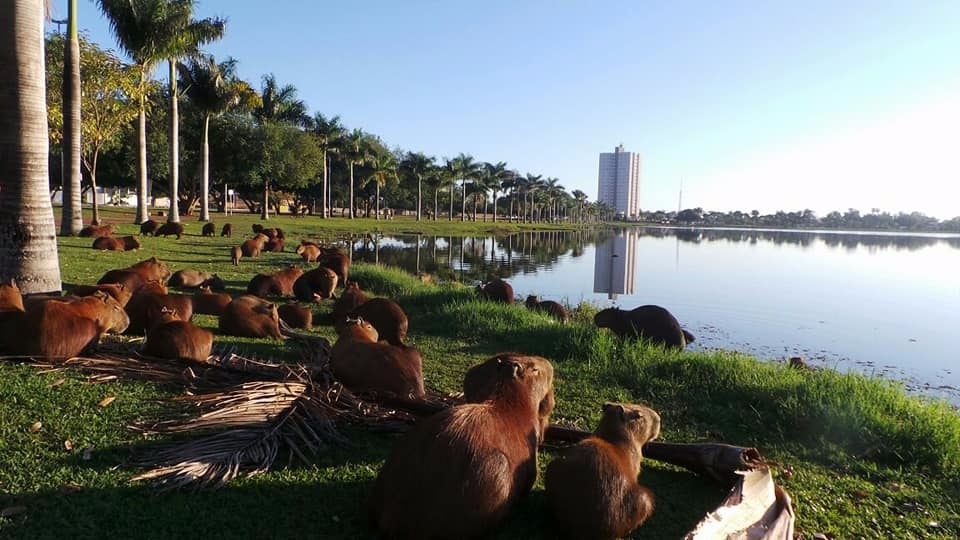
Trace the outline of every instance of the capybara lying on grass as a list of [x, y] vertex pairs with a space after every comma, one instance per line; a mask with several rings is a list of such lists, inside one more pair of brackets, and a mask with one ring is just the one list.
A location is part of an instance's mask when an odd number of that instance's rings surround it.
[[377, 477], [371, 502], [371, 518], [382, 537], [398, 539], [443, 538], [469, 539], [477, 538], [502, 521], [521, 497], [529, 492], [537, 477], [537, 442], [540, 438], [539, 404], [553, 388], [553, 370], [549, 363], [505, 359], [500, 364], [494, 393], [484, 402], [459, 405], [442, 411], [415, 424], [395, 445]]
[[279, 318], [276, 305], [252, 295], [241, 295], [227, 305], [219, 320], [219, 328], [224, 334], [242, 337], [251, 337], [256, 338], [265, 337], [282, 338], [279, 328]]
[[163, 308], [159, 319], [147, 333], [146, 340], [142, 353], [147, 356], [170, 359], [181, 359], [199, 362], [205, 362], [210, 355], [214, 338], [213, 333], [195, 325], [191, 322], [180, 319], [176, 310]]
[[481, 298], [492, 301], [501, 302], [509, 304], [513, 304], [515, 299], [512, 286], [507, 282], [499, 278], [485, 284], [477, 286], [477, 292]]
[[549, 464], [545, 473], [545, 489], [549, 506], [559, 531], [566, 537], [573, 539], [612, 539], [626, 537], [649, 518], [654, 510], [654, 497], [650, 490], [638, 483], [642, 460], [642, 446], [659, 435], [660, 417], [655, 411], [640, 405], [608, 403], [603, 408], [604, 414], [594, 434], [568, 450]]
[[142, 334], [159, 322], [164, 309], [177, 313], [179, 319], [189, 321], [193, 314], [193, 302], [191, 296], [176, 294], [166, 294], [151, 292], [145, 292], [141, 290], [135, 293], [125, 308], [130, 318], [130, 323], [126, 333], [135, 334]]
[[99, 291], [105, 292], [115, 299], [122, 307], [126, 306], [132, 296], [132, 292], [122, 284], [118, 283], [108, 283], [110, 284], [92, 285], [82, 285], [72, 288], [69, 292], [69, 294], [77, 297], [90, 296]]
[[252, 278], [248, 285], [247, 293], [263, 298], [270, 295], [274, 295], [284, 297], [293, 296], [294, 292], [294, 284], [304, 273], [303, 269], [297, 265], [291, 265], [284, 269], [268, 274], [258, 274]]
[[166, 222], [156, 229], [154, 236], [170, 236], [175, 235], [178, 240], [180, 239], [184, 231], [184, 224], [177, 222]]
[[311, 310], [294, 303], [287, 303], [277, 307], [279, 318], [291, 328], [304, 329], [308, 330], [312, 328], [313, 314]]
[[354, 318], [361, 318], [372, 325], [377, 331], [380, 338], [395, 346], [403, 346], [408, 330], [408, 318], [402, 308], [396, 303], [386, 298], [377, 297], [367, 300], [354, 309], [347, 317]]
[[220, 291], [225, 290], [225, 284], [221, 278], [216, 274], [212, 274], [208, 272], [191, 269], [183, 269], [173, 273], [169, 279], [168, 285], [173, 286], [189, 288], [209, 287], [214, 290]]
[[162, 262], [155, 257], [150, 258], [137, 263], [127, 268], [108, 271], [98, 282], [98, 284], [117, 283], [121, 283], [129, 290], [135, 293], [142, 285], [148, 281], [155, 280], [165, 283], [170, 276], [170, 271], [166, 264]]
[[216, 228], [215, 224], [211, 222], [208, 222], [203, 225], [201, 232], [202, 236], [207, 236], [211, 237], [215, 236], [216, 232]]
[[561, 304], [557, 302], [549, 300], [543, 301], [536, 296], [532, 295], [528, 295], [525, 304], [528, 309], [537, 311], [541, 311], [549, 315], [563, 324], [568, 324], [570, 317], [568, 310]]
[[350, 282], [345, 285], [344, 290], [341, 295], [336, 301], [332, 310], [332, 319], [335, 325], [345, 320], [352, 311], [370, 299], [359, 287], [358, 282]]
[[95, 238], [112, 236], [114, 233], [114, 227], [111, 223], [107, 225], [103, 226], [90, 225], [82, 228], [77, 235], [80, 237], [95, 237]]
[[232, 297], [226, 293], [214, 293], [210, 287], [201, 287], [199, 291], [192, 296], [194, 313], [220, 316], [223, 312], [226, 306], [232, 301]]
[[128, 235], [123, 237], [97, 237], [92, 244], [92, 249], [119, 251], [130, 251], [139, 249], [141, 246], [139, 239], [135, 236]]
[[[480, 364], [473, 366], [466, 372], [463, 383], [464, 401], [470, 403], [480, 403], [490, 399], [496, 392], [500, 380], [499, 371], [503, 362], [508, 361], [520, 362], [541, 369], [546, 370], [551, 368], [547, 359], [537, 356], [524, 355], [519, 353], [505, 352], [491, 358]], [[552, 387], [542, 399], [538, 406], [538, 417], [540, 421], [540, 432], [541, 442], [549, 423], [549, 418], [555, 407], [555, 397]]]
[[695, 338], [691, 333], [681, 328], [679, 322], [669, 311], [662, 307], [654, 305], [644, 305], [629, 311], [616, 308], [607, 308], [597, 313], [594, 318], [596, 326], [602, 328], [609, 328], [621, 338], [636, 338], [648, 340], [653, 343], [675, 348], [684, 349], [687, 343], [693, 342]]
[[264, 246], [264, 251], [273, 252], [284, 252], [284, 240], [279, 238], [272, 238], [266, 242]]
[[318, 260], [319, 264], [324, 267], [329, 268], [334, 271], [337, 275], [339, 283], [346, 283], [349, 276], [350, 261], [349, 257], [338, 249], [334, 248], [321, 248], [322, 252]]
[[336, 298], [334, 291], [338, 282], [338, 277], [334, 271], [324, 267], [317, 267], [302, 274], [293, 284], [293, 293], [298, 300], [308, 302], [318, 302], [325, 298]]
[[158, 222], [151, 219], [148, 219], [140, 224], [140, 231], [141, 235], [154, 235], [160, 225]]
[[330, 365], [335, 377], [352, 391], [371, 391], [388, 392], [405, 397], [423, 398], [425, 394], [422, 371], [422, 359], [416, 348], [395, 346], [377, 342], [378, 336], [375, 328], [368, 322], [358, 319], [351, 319], [337, 327], [338, 339], [330, 351]]
[[222, 226], [220, 237], [232, 237], [233, 226], [229, 223], [227, 223]]

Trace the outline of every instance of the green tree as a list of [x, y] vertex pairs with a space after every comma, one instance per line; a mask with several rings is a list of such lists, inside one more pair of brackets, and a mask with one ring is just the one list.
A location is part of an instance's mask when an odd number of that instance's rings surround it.
[[330, 198], [330, 173], [329, 156], [339, 152], [345, 133], [345, 129], [340, 123], [340, 116], [335, 116], [328, 118], [318, 111], [313, 118], [313, 132], [316, 137], [323, 156], [322, 201], [322, 217], [327, 218], [329, 214]]
[[[492, 190], [493, 206], [493, 222], [497, 222], [497, 196], [504, 182], [510, 175], [505, 162], [499, 162], [495, 164], [485, 162], [483, 165], [483, 182], [487, 189]], [[485, 202], [484, 213], [484, 221], [486, 221], [486, 204]]]
[[399, 167], [403, 173], [411, 178], [416, 180], [417, 186], [416, 209], [416, 217], [417, 221], [421, 221], [422, 201], [422, 190], [424, 179], [435, 165], [435, 158], [428, 156], [421, 152], [407, 152], [404, 157]]
[[361, 129], [354, 129], [344, 137], [344, 143], [341, 151], [347, 161], [349, 169], [349, 215], [350, 219], [355, 219], [355, 188], [354, 169], [355, 165], [366, 163], [371, 158], [368, 146], [368, 136]]
[[459, 178], [461, 182], [462, 204], [461, 221], [466, 221], [466, 182], [472, 181], [478, 177], [482, 165], [478, 162], [474, 161], [473, 157], [464, 153], [460, 153], [457, 157], [453, 159], [453, 171], [455, 171], [455, 178]]
[[376, 207], [376, 220], [380, 219], [380, 189], [387, 184], [388, 180], [397, 179], [397, 172], [398, 166], [393, 155], [389, 153], [385, 153], [370, 160], [372, 171], [366, 182], [374, 182], [376, 187], [375, 203]]
[[250, 175], [250, 184], [263, 188], [263, 199], [261, 205], [261, 219], [265, 220], [269, 219], [269, 209], [271, 185], [278, 191], [293, 191], [306, 185], [320, 174], [323, 160], [322, 155], [311, 135], [302, 131], [296, 127], [285, 123], [268, 121], [257, 127], [260, 134], [258, 140], [258, 160]]
[[307, 108], [304, 102], [297, 98], [297, 89], [291, 84], [279, 86], [273, 73], [263, 76], [261, 88], [261, 105], [253, 110], [253, 115], [260, 122], [272, 121], [277, 122], [286, 122], [301, 127], [310, 126], [311, 120], [307, 113]]
[[41, 0], [9, 0], [0, 3], [0, 157], [0, 230], [0, 281], [14, 280], [24, 294], [60, 292], [61, 283], [54, 217], [49, 195], [47, 111], [46, 113], [43, 34], [44, 4]]

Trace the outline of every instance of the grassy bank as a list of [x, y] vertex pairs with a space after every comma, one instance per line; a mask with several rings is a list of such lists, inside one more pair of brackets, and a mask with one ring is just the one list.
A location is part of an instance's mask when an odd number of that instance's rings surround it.
[[[423, 351], [426, 384], [438, 390], [458, 391], [464, 370], [497, 351], [517, 350], [549, 357], [556, 367], [557, 422], [592, 430], [604, 400], [644, 402], [661, 412], [663, 421], [662, 440], [677, 442], [716, 441], [759, 448], [764, 456], [780, 464], [777, 479], [793, 496], [801, 538], [823, 533], [832, 537], [957, 538], [960, 532], [960, 416], [947, 406], [907, 397], [895, 383], [827, 371], [797, 371], [732, 353], [673, 353], [635, 343], [622, 344], [591, 326], [589, 310], [578, 314], [574, 323], [565, 327], [521, 307], [477, 302], [469, 288], [456, 284], [428, 286], [398, 270], [359, 264], [350, 273], [365, 289], [397, 299], [410, 315], [410, 341]], [[155, 494], [150, 488], [127, 482], [135, 470], [126, 461], [144, 439], [124, 426], [160, 411], [157, 400], [174, 395], [176, 390], [146, 383], [111, 382], [92, 386], [76, 374], [39, 374], [33, 367], [4, 363], [0, 367], [0, 508], [23, 506], [25, 512], [0, 520], [0, 536], [8, 538], [113, 537], [121, 538], [216, 537], [284, 537], [371, 538], [362, 508], [378, 469], [396, 436], [345, 429], [353, 444], [333, 448], [310, 466], [296, 465], [237, 482], [217, 492]], [[270, 254], [233, 268], [225, 247], [239, 241], [188, 235], [181, 240], [145, 238], [140, 253], [100, 253], [89, 249], [90, 239], [62, 239], [60, 255], [66, 283], [92, 283], [105, 271], [155, 254], [175, 268], [191, 267], [220, 272], [233, 292], [239, 292], [253, 274], [296, 261], [292, 253]], [[638, 537], [678, 538], [724, 496], [722, 488], [672, 466], [648, 461], [641, 478], [657, 494], [657, 511]], [[546, 517], [541, 485], [493, 538], [553, 538], [556, 534]], [[293, 359], [294, 352], [275, 342], [217, 338], [277, 359]], [[323, 235], [305, 217], [303, 230], [290, 218], [276, 222], [295, 237]], [[198, 324], [215, 329], [216, 319], [198, 316]], [[108, 394], [118, 398], [106, 408], [97, 405]], [[331, 327], [319, 327], [315, 333], [332, 338]], [[28, 428], [39, 420], [44, 424], [35, 434]], [[541, 467], [553, 456], [544, 451]]]

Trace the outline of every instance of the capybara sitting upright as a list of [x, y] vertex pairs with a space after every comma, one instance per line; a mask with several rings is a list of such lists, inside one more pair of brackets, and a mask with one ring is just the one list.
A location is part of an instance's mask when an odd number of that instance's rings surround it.
[[396, 443], [377, 478], [371, 503], [371, 518], [382, 536], [397, 539], [470, 539], [478, 537], [503, 520], [519, 499], [530, 491], [537, 477], [537, 442], [540, 438], [539, 404], [553, 388], [553, 370], [549, 363], [505, 359], [500, 363], [494, 392], [487, 401], [455, 406], [420, 421]]
[[232, 301], [232, 297], [226, 293], [214, 293], [210, 287], [201, 286], [199, 291], [193, 295], [192, 300], [194, 313], [220, 316], [228, 304]]
[[328, 268], [321, 266], [308, 271], [302, 274], [293, 284], [293, 293], [298, 300], [308, 302], [318, 302], [323, 299], [328, 298], [336, 298], [334, 291], [338, 282], [338, 278], [335, 272]]
[[483, 299], [492, 301], [501, 302], [509, 304], [513, 304], [515, 299], [512, 286], [507, 282], [499, 278], [485, 284], [477, 286], [477, 292]]
[[292, 328], [303, 329], [308, 330], [312, 328], [313, 314], [311, 310], [294, 303], [289, 303], [278, 306], [278, 317], [288, 326]]
[[322, 248], [318, 262], [321, 266], [332, 269], [337, 275], [339, 283], [346, 283], [349, 276], [349, 270], [351, 263], [349, 257], [338, 249], [334, 248]]
[[242, 337], [251, 337], [255, 338], [270, 337], [281, 339], [282, 335], [279, 329], [279, 318], [276, 305], [252, 295], [241, 295], [228, 304], [219, 319], [219, 328], [224, 334]]
[[561, 535], [573, 539], [590, 539], [605, 540], [625, 537], [647, 520], [654, 511], [654, 495], [638, 482], [642, 461], [642, 445], [658, 436], [660, 428], [660, 417], [654, 410], [639, 405], [608, 403], [603, 406], [603, 416], [595, 433], [567, 451], [549, 464], [545, 473], [545, 490], [549, 506]]
[[184, 231], [184, 224], [177, 222], [166, 222], [156, 229], [153, 236], [171, 236], [175, 235], [178, 240], [180, 239]]
[[[505, 361], [514, 361], [536, 366], [540, 369], [548, 369], [549, 361], [542, 357], [525, 355], [518, 353], [505, 352], [491, 358], [480, 364], [471, 367], [465, 374], [463, 385], [463, 400], [468, 403], [480, 403], [489, 399], [495, 394], [500, 379], [499, 374], [500, 364]], [[541, 442], [549, 423], [549, 418], [555, 407], [555, 398], [552, 387], [538, 405], [538, 416], [540, 420], [540, 430]]]
[[229, 223], [227, 223], [222, 226], [220, 237], [232, 237], [233, 226]]
[[297, 247], [296, 252], [305, 262], [316, 262], [321, 254], [321, 249], [315, 244], [304, 241], [301, 241], [301, 244]]
[[359, 287], [358, 283], [354, 281], [346, 284], [344, 290], [341, 295], [334, 304], [331, 316], [335, 325], [345, 320], [349, 314], [358, 307], [370, 299]]
[[148, 219], [140, 224], [140, 233], [143, 235], [154, 235], [159, 226], [159, 223], [151, 219]]
[[294, 295], [294, 283], [305, 273], [298, 265], [291, 265], [284, 269], [268, 274], [258, 274], [252, 278], [247, 287], [247, 293], [263, 298], [270, 295], [285, 297]]
[[242, 248], [241, 246], [235, 246], [231, 248], [231, 260], [234, 265], [239, 265], [239, 262], [243, 255]]
[[[361, 318], [371, 324], [377, 331], [380, 338], [395, 346], [403, 346], [408, 330], [408, 317], [400, 306], [395, 302], [386, 298], [373, 298], [361, 304], [347, 316], [351, 318]], [[340, 321], [334, 321], [335, 324], [340, 324]]]
[[557, 302], [549, 300], [543, 301], [536, 296], [532, 295], [528, 295], [524, 305], [529, 309], [546, 313], [563, 324], [568, 324], [570, 316], [568, 310], [561, 304]]
[[266, 235], [258, 234], [256, 236], [243, 242], [240, 247], [243, 256], [250, 257], [259, 257], [261, 251], [263, 250], [264, 246], [269, 239]]
[[644, 305], [628, 311], [617, 308], [607, 308], [597, 313], [594, 318], [596, 326], [602, 328], [609, 328], [621, 338], [638, 338], [669, 347], [684, 349], [687, 343], [693, 342], [695, 338], [691, 333], [681, 328], [679, 322], [669, 311], [662, 307], [654, 305]]
[[212, 274], [208, 272], [191, 269], [183, 269], [173, 273], [169, 279], [168, 285], [173, 286], [189, 288], [209, 287], [214, 290], [221, 291], [225, 289], [225, 284], [221, 278], [216, 274]]
[[350, 319], [337, 327], [338, 339], [330, 350], [330, 365], [335, 377], [348, 388], [354, 391], [376, 391], [389, 392], [405, 397], [423, 398], [425, 394], [422, 371], [422, 360], [418, 351], [411, 347], [400, 347], [378, 342], [377, 330], [368, 322], [361, 319]]
[[142, 351], [143, 355], [169, 359], [182, 359], [200, 362], [205, 362], [210, 355], [214, 337], [212, 332], [197, 326], [191, 322], [180, 319], [176, 310], [163, 308], [159, 319], [146, 334], [146, 341]]

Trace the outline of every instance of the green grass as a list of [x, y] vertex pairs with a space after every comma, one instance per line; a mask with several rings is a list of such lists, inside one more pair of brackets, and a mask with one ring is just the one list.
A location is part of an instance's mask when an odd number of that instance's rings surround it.
[[[551, 358], [556, 368], [557, 422], [593, 429], [604, 400], [646, 402], [662, 413], [662, 440], [677, 442], [717, 441], [759, 448], [764, 456], [782, 465], [776, 476], [793, 497], [800, 537], [823, 533], [833, 537], [954, 538], [960, 536], [960, 418], [948, 405], [907, 396], [896, 383], [829, 371], [797, 371], [732, 353], [678, 353], [636, 343], [622, 343], [591, 325], [592, 308], [584, 305], [574, 313], [574, 323], [565, 327], [521, 307], [478, 302], [469, 287], [459, 284], [427, 285], [399, 270], [358, 264], [350, 273], [365, 289], [397, 299], [410, 315], [410, 341], [423, 351], [426, 385], [442, 391], [459, 391], [464, 370], [495, 352], [514, 349]], [[130, 483], [132, 452], [148, 441], [125, 426], [163, 412], [160, 400], [177, 394], [177, 390], [145, 383], [117, 382], [89, 385], [80, 374], [38, 373], [34, 367], [0, 363], [0, 509], [24, 505], [26, 512], [0, 520], [2, 538], [229, 538], [274, 537], [371, 538], [363, 508], [376, 473], [396, 436], [345, 429], [352, 444], [331, 449], [310, 465], [282, 466], [261, 476], [241, 480], [217, 492], [154, 493], [149, 487]], [[219, 272], [238, 293], [253, 274], [297, 261], [292, 253], [269, 254], [231, 266], [226, 246], [238, 243], [254, 220], [231, 218], [239, 233], [231, 240], [189, 235], [179, 240], [146, 238], [138, 253], [100, 253], [89, 249], [90, 239], [61, 238], [61, 266], [65, 283], [92, 283], [105, 271], [155, 254], [176, 269], [190, 267]], [[657, 512], [637, 536], [651, 538], [678, 538], [725, 495], [721, 488], [686, 471], [650, 460], [640, 478], [657, 495]], [[547, 516], [540, 484], [492, 538], [551, 538], [556, 536]], [[293, 243], [301, 237], [336, 237], [315, 218], [282, 218], [270, 222], [285, 229]], [[219, 343], [233, 343], [260, 356], [290, 360], [294, 353], [278, 342], [218, 337]], [[199, 325], [216, 328], [214, 317], [197, 317]], [[108, 394], [118, 399], [107, 407], [97, 405]], [[315, 333], [333, 338], [331, 327], [319, 327]], [[121, 224], [121, 233], [135, 232], [135, 225]], [[28, 428], [38, 420], [44, 427], [34, 434]], [[541, 452], [541, 469], [553, 454]]]

